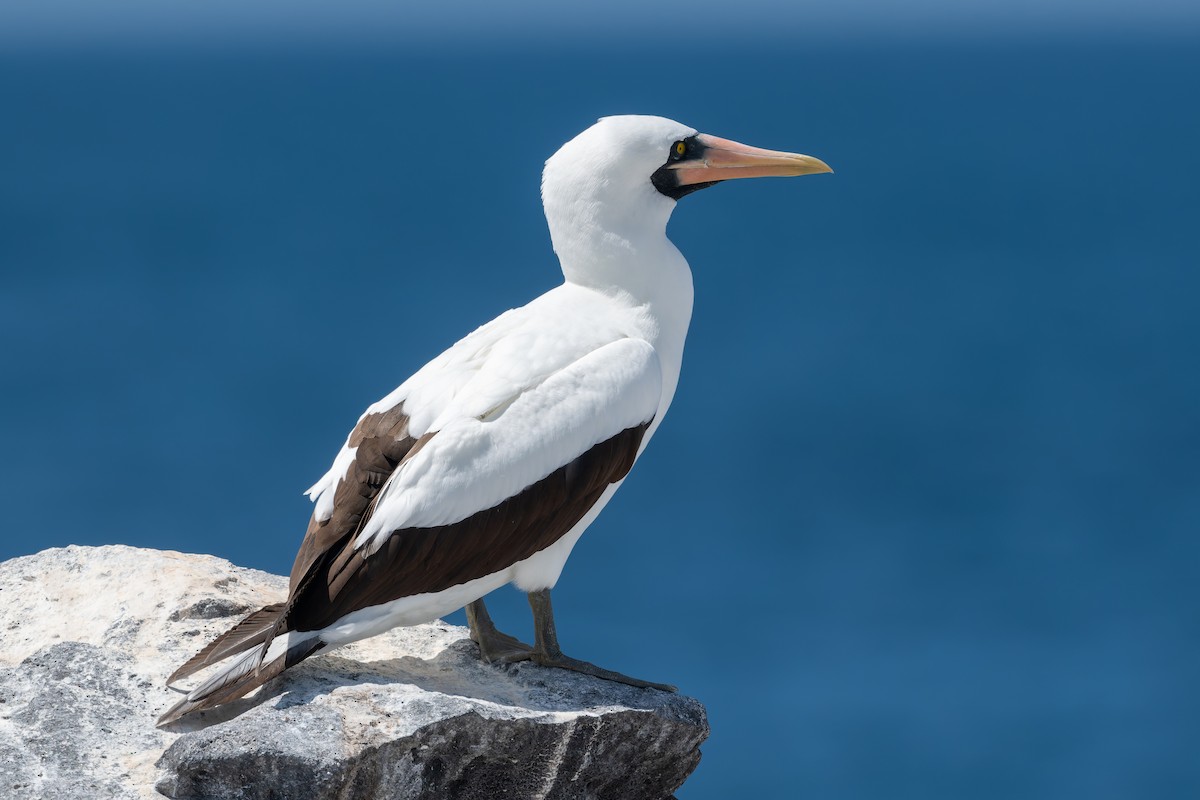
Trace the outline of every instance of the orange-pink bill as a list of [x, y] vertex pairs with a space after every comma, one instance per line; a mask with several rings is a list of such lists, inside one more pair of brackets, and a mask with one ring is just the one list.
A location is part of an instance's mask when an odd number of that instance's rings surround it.
[[807, 155], [762, 149], [705, 134], [699, 134], [694, 138], [705, 147], [700, 157], [668, 164], [668, 168], [677, 171], [680, 185], [686, 185], [740, 178], [780, 176], [794, 176], [832, 172], [831, 168], [821, 160]]

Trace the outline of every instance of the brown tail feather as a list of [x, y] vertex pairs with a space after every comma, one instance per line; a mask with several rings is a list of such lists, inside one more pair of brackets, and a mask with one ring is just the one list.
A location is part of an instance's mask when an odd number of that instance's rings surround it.
[[[294, 643], [285, 653], [262, 665], [263, 652], [250, 651], [187, 695], [158, 719], [156, 725], [160, 726], [173, 722], [190, 713], [210, 709], [242, 697], [326, 646], [317, 635]], [[269, 645], [264, 644], [259, 646], [264, 652]]]
[[275, 629], [286, 605], [281, 603], [266, 606], [250, 614], [236, 625], [216, 638], [202, 650], [186, 662], [168, 677], [167, 684], [171, 684], [221, 660], [245, 651], [269, 641], [273, 636], [285, 632]]

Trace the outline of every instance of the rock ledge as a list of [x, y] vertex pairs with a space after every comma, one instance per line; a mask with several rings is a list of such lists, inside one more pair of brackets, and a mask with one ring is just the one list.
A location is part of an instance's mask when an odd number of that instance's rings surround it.
[[283, 597], [287, 579], [238, 567], [215, 557], [111, 546], [61, 548], [0, 563], [0, 796], [39, 798], [260, 798], [322, 800], [449, 798], [668, 798], [696, 767], [709, 730], [703, 705], [689, 697], [613, 684], [568, 672], [524, 664], [498, 668], [480, 663], [464, 628], [438, 623], [402, 629], [311, 659], [232, 707], [158, 731], [153, 722], [178, 696], [163, 684], [174, 667], [248, 610]]

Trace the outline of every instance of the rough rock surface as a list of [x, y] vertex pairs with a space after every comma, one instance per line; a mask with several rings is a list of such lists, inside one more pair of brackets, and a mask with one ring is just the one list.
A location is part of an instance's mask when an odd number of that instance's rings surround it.
[[395, 631], [305, 662], [233, 707], [159, 731], [154, 720], [179, 696], [163, 684], [172, 669], [250, 609], [283, 597], [287, 580], [205, 556], [110, 546], [58, 548], [0, 564], [0, 797], [31, 798], [263, 798], [317, 800], [321, 798], [664, 798], [680, 786], [697, 764], [708, 727], [703, 706], [694, 699], [652, 690], [641, 690], [530, 664], [494, 667], [481, 663], [465, 629], [438, 622]]

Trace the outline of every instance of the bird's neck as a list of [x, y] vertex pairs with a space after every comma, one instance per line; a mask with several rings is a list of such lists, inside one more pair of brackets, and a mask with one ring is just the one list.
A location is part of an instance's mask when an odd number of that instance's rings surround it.
[[676, 203], [655, 193], [653, 197], [639, 198], [639, 202], [607, 203], [597, 197], [575, 196], [555, 204], [547, 203], [547, 217], [554, 247], [567, 282], [615, 295], [625, 295], [636, 304], [646, 306], [662, 328], [661, 335], [678, 342], [679, 350], [692, 313], [693, 295], [692, 275], [687, 261], [666, 235], [666, 224]]

